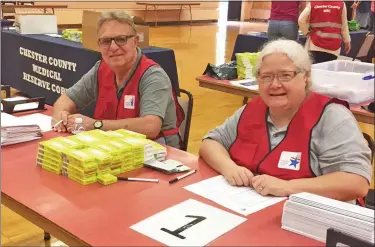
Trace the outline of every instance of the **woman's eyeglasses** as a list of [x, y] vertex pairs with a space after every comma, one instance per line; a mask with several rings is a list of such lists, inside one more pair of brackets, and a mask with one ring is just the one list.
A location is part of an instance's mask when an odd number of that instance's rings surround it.
[[302, 71], [300, 70], [296, 70], [298, 71], [282, 71], [275, 74], [271, 73], [258, 73], [257, 78], [260, 82], [265, 83], [272, 83], [276, 77], [279, 82], [283, 83], [288, 82], [295, 78], [297, 74], [298, 74]]
[[131, 38], [135, 37], [137, 35], [121, 35], [119, 36], [113, 37], [109, 37], [101, 38], [98, 40], [98, 44], [102, 47], [108, 47], [112, 44], [112, 40], [119, 46], [121, 46], [126, 45], [128, 40]]

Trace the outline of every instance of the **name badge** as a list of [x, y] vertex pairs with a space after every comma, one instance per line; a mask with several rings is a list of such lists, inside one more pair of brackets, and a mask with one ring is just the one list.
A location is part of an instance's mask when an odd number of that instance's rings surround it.
[[299, 152], [289, 152], [283, 151], [281, 154], [280, 159], [278, 163], [278, 168], [294, 170], [300, 170], [301, 157], [301, 153]]
[[135, 96], [133, 95], [125, 95], [124, 98], [124, 108], [127, 109], [134, 109], [135, 107]]

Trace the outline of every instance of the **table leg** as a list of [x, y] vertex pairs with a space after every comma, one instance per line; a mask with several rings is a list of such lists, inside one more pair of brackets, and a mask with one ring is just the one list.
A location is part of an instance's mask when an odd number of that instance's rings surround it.
[[44, 240], [46, 241], [50, 240], [51, 237], [49, 233], [48, 232], [44, 232]]
[[154, 9], [155, 23], [155, 27], [157, 27], [157, 7], [158, 6], [154, 5]]
[[244, 97], [243, 100], [243, 105], [246, 105], [248, 102], [248, 97]]
[[181, 24], [181, 16], [183, 5], [180, 5], [179, 18], [179, 24]]
[[191, 20], [190, 25], [192, 25], [192, 14], [191, 5], [189, 5], [189, 9], [190, 15]]
[[52, 9], [52, 14], [54, 15], [55, 14], [54, 9], [53, 7]]
[[147, 13], [148, 9], [148, 5], [146, 3], [145, 7], [144, 20], [146, 23]]

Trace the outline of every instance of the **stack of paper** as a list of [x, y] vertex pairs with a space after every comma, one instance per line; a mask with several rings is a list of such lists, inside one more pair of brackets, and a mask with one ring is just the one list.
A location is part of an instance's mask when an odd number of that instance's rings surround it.
[[320, 196], [304, 192], [296, 194], [290, 196], [288, 201], [284, 205], [282, 220], [282, 228], [320, 241], [325, 242], [326, 238], [327, 229], [332, 228], [369, 242], [374, 243], [374, 210]]
[[39, 126], [34, 124], [25, 124], [19, 121], [17, 117], [1, 112], [1, 146], [5, 146], [13, 144], [25, 142], [30, 141], [41, 138], [42, 134], [41, 135], [41, 130]]

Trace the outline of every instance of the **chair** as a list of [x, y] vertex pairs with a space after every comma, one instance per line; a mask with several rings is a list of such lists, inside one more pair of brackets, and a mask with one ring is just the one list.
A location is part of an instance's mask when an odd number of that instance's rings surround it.
[[339, 57], [340, 60], [345, 60], [360, 61], [356, 58], [362, 58], [367, 57], [372, 46], [374, 42], [374, 34], [369, 32], [366, 36], [360, 48], [357, 53], [354, 57], [340, 56]]
[[374, 155], [374, 150], [375, 144], [374, 146], [374, 141], [371, 137], [371, 136], [366, 133], [363, 133], [363, 135], [368, 144], [369, 149], [370, 147], [371, 153], [371, 161], [373, 161]]
[[[183, 142], [182, 147], [180, 147], [181, 150], [186, 151], [187, 151], [190, 128], [192, 115], [193, 103], [193, 97], [191, 93], [183, 89], [180, 89], [180, 95], [178, 98], [178, 101], [183, 110], [185, 114], [185, 118], [183, 122], [181, 124], [179, 128], [180, 128], [180, 136]], [[183, 94], [188, 98], [182, 97], [181, 98], [181, 94]]]
[[371, 247], [375, 246], [373, 244], [366, 241], [342, 232], [332, 229], [334, 228], [330, 228], [327, 230], [326, 239], [326, 247], [330, 247], [343, 246], [342, 243], [346, 246], [355, 247], [359, 246], [364, 247]]

